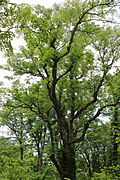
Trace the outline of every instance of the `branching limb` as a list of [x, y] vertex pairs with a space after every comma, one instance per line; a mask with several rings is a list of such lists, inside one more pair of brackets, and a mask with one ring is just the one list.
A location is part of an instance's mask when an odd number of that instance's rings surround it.
[[86, 109], [97, 101], [97, 99], [98, 93], [103, 84], [105, 77], [107, 73], [108, 72], [104, 72], [102, 77], [97, 87], [95, 92], [93, 94], [93, 100], [89, 102], [83, 107], [78, 111], [76, 113], [73, 118], [73, 120], [80, 116], [82, 114], [83, 114]]
[[57, 169], [60, 175], [61, 173], [62, 175], [62, 168], [61, 170], [60, 166], [57, 161], [54, 154], [51, 154], [50, 159], [53, 163]]
[[71, 36], [68, 44], [67, 51], [56, 59], [60, 59], [64, 57], [69, 54], [70, 50], [71, 50], [71, 46], [73, 42], [75, 34], [79, 25], [84, 22], [83, 20], [85, 16], [89, 13], [90, 13], [91, 10], [99, 6], [107, 6], [105, 5], [109, 6], [111, 3], [110, 1], [109, 3], [105, 3], [97, 4], [92, 6], [84, 12], [83, 12], [82, 16], [81, 16], [76, 24], [71, 32]]
[[85, 123], [83, 128], [82, 131], [80, 138], [77, 138], [69, 142], [70, 144], [75, 143], [77, 143], [83, 141], [85, 137], [85, 135], [91, 123], [92, 122], [98, 117], [105, 108], [110, 107], [117, 106], [115, 105], [120, 104], [120, 99], [117, 99], [115, 103], [105, 105], [98, 109], [95, 115], [92, 117]]
[[45, 63], [43, 67], [45, 73], [47, 77], [48, 78], [49, 78], [49, 74], [47, 68], [46, 69], [47, 65]]
[[64, 73], [57, 78], [57, 81], [61, 80], [60, 79], [71, 71], [73, 67], [73, 65], [71, 65]]

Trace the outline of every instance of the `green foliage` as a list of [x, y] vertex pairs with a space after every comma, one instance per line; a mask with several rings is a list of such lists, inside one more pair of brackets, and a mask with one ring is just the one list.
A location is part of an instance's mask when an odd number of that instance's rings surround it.
[[0, 179], [7, 180], [44, 180], [48, 180], [52, 178], [53, 180], [57, 180], [58, 179], [58, 175], [55, 168], [52, 164], [43, 166], [41, 170], [41, 171], [36, 172], [34, 171], [35, 157], [30, 157], [30, 153], [26, 152], [26, 156], [23, 161], [18, 158], [18, 147], [15, 142], [4, 138], [1, 138], [0, 141]]
[[117, 166], [107, 167], [102, 170], [101, 173], [97, 173], [93, 175], [95, 176], [90, 180], [114, 180], [112, 179], [116, 180], [119, 180], [120, 176], [120, 165]]
[[77, 175], [78, 179], [81, 178], [81, 180], [84, 179], [89, 179], [96, 171], [96, 173], [100, 172], [100, 169], [105, 168], [103, 167], [109, 164], [109, 150], [111, 146], [110, 137], [110, 124], [108, 123], [104, 124], [99, 119], [98, 122], [92, 124], [86, 135], [86, 138], [81, 146], [81, 143], [80, 146], [77, 146], [76, 156], [77, 160], [77, 167], [78, 167], [77, 171]]
[[3, 1], [1, 6], [0, 4], [0, 50], [9, 52], [9, 53], [13, 51], [12, 43], [11, 42], [15, 36], [15, 35], [13, 31], [14, 27], [13, 28], [16, 18], [16, 17], [14, 13], [16, 13], [16, 4], [12, 4], [8, 2], [10, 1]]
[[[115, 66], [118, 61], [120, 56], [119, 27], [111, 26], [109, 17], [115, 14], [110, 10], [115, 8], [117, 2], [113, 2], [104, 0], [90, 0], [86, 1], [68, 0], [62, 5], [54, 5], [50, 10], [39, 5], [32, 7], [26, 4], [15, 5], [5, 4], [2, 8], [1, 28], [5, 31], [0, 33], [1, 38], [0, 45], [5, 51], [8, 58], [7, 64], [4, 69], [13, 71], [12, 86], [8, 89], [2, 90], [3, 100], [1, 103], [2, 107], [0, 114], [2, 125], [7, 125], [15, 136], [16, 142], [10, 152], [14, 152], [14, 148], [16, 148], [15, 152], [21, 154], [20, 161], [15, 153], [13, 157], [7, 156], [2, 150], [3, 162], [3, 169], [1, 169], [2, 178], [15, 179], [34, 179], [38, 180], [58, 179], [57, 169], [60, 177], [70, 177], [66, 179], [74, 180], [76, 172], [75, 163], [77, 165], [77, 172], [78, 178], [87, 179], [95, 172], [99, 172], [101, 168], [108, 164], [104, 158], [108, 159], [108, 150], [111, 145], [107, 132], [110, 130], [108, 126], [97, 121], [99, 116], [113, 116], [110, 112], [119, 102], [119, 69]], [[25, 46], [21, 46], [17, 52], [12, 49], [11, 42], [14, 36], [23, 38], [25, 42]], [[100, 174], [103, 179], [106, 172], [106, 169]], [[114, 73], [111, 72], [114, 66]], [[84, 166], [86, 171], [82, 171]], [[22, 78], [25, 80], [21, 83]], [[77, 163], [74, 162], [76, 157]], [[113, 135], [117, 134], [114, 131]]]

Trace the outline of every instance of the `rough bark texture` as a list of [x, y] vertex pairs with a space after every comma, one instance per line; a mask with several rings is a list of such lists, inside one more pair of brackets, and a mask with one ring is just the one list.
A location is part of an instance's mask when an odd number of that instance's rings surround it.
[[72, 180], [76, 180], [76, 169], [75, 158], [75, 154], [74, 145], [71, 145], [67, 143], [65, 143], [63, 144], [62, 159], [62, 163], [61, 163], [64, 175], [64, 178], [68, 178]]
[[69, 145], [68, 143], [64, 143], [63, 146], [60, 151], [60, 155], [56, 157], [58, 159], [56, 160], [54, 155], [52, 153], [52, 156], [50, 158], [56, 167], [59, 173], [60, 177], [61, 180], [65, 180], [65, 178], [67, 178], [71, 180], [76, 180], [76, 170], [75, 155], [74, 145]]

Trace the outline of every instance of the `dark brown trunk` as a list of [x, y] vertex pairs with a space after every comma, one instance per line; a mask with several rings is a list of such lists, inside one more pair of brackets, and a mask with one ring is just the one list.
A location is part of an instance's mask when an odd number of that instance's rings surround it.
[[50, 158], [56, 167], [60, 176], [60, 178], [61, 180], [65, 180], [65, 178], [67, 178], [71, 180], [76, 180], [76, 169], [75, 156], [74, 145], [69, 145], [68, 143], [64, 143], [64, 144], [59, 153], [59, 155], [56, 159], [54, 155], [53, 154]]
[[23, 145], [20, 141], [20, 159], [23, 160], [24, 156], [23, 158], [24, 154], [24, 150]]
[[64, 143], [63, 146], [62, 155], [62, 159], [61, 166], [63, 170], [64, 176], [64, 178], [67, 178], [71, 180], [76, 180], [76, 170], [75, 155], [75, 149], [73, 143], [72, 145], [67, 143]]
[[75, 144], [71, 144], [69, 143], [70, 141], [73, 137], [73, 130], [72, 123], [67, 119], [62, 119], [60, 124], [61, 126], [61, 137], [62, 141], [61, 150], [61, 159], [59, 159], [59, 163], [62, 170], [63, 176], [64, 178], [60, 180], [65, 180], [63, 179], [67, 178], [71, 180], [76, 180], [76, 170], [75, 153]]
[[75, 153], [75, 144], [70, 144], [69, 142], [69, 138], [70, 140], [73, 136], [73, 132], [71, 127], [71, 132], [69, 129], [67, 125], [67, 123], [66, 118], [63, 122], [61, 126], [61, 137], [62, 141], [61, 146], [58, 153], [56, 155], [52, 155], [51, 158], [52, 161], [56, 167], [60, 176], [60, 178], [61, 180], [65, 180], [65, 178], [67, 178], [71, 180], [76, 180], [76, 170]]

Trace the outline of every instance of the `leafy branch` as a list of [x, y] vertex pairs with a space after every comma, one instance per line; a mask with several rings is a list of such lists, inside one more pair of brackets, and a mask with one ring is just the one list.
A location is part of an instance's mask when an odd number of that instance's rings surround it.
[[[72, 140], [69, 142], [70, 144], [77, 143], [83, 141], [86, 133], [91, 123], [92, 122], [98, 117], [105, 108], [109, 107], [113, 107], [119, 104], [120, 104], [120, 99], [117, 99], [116, 102], [117, 103], [113, 103], [105, 105], [98, 109], [94, 116], [90, 118], [87, 122], [85, 122], [83, 129], [80, 131], [82, 131], [80, 137]], [[75, 135], [77, 132], [79, 128], [77, 127], [78, 128], [74, 131], [76, 132]]]

